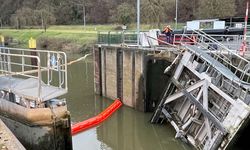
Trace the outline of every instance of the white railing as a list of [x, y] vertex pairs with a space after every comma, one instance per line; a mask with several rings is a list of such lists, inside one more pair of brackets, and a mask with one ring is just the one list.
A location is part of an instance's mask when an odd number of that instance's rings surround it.
[[0, 47], [0, 77], [6, 76], [8, 77], [29, 78], [34, 78], [38, 80], [38, 96], [40, 99], [41, 93], [41, 85], [42, 83], [63, 89], [68, 90], [67, 73], [67, 58], [64, 52], [55, 51], [41, 50], [23, 49], [3, 47]]
[[[208, 54], [214, 59], [210, 64], [205, 60], [203, 59], [204, 63], [207, 67], [206, 72], [210, 72], [210, 69], [214, 70], [217, 66], [217, 73], [220, 73], [220, 64], [218, 67], [218, 63], [225, 66], [228, 70], [228, 71], [224, 70], [224, 74], [221, 74], [224, 76], [221, 85], [215, 85], [220, 87], [221, 88], [226, 88], [228, 94], [232, 94], [230, 93], [233, 92], [232, 95], [238, 97], [238, 96], [244, 101], [246, 100], [248, 95], [249, 95], [250, 85], [250, 62], [235, 52], [231, 50], [215, 39], [211, 36], [201, 31], [193, 31], [193, 34], [191, 34], [187, 35], [183, 34], [182, 39], [194, 39], [190, 37], [192, 36], [196, 36], [197, 38], [195, 42], [193, 45]], [[186, 45], [185, 41], [181, 44], [184, 46]], [[233, 62], [231, 58], [234, 58], [235, 62]], [[200, 54], [198, 54], [198, 57], [200, 57]], [[212, 46], [212, 45], [216, 45], [217, 46]], [[231, 83], [226, 83], [226, 82], [230, 82]]]
[[[239, 50], [240, 48], [240, 46], [243, 40], [243, 36], [241, 35], [210, 35], [210, 36], [218, 41], [219, 41], [228, 48], [232, 50]], [[181, 38], [183, 34], [175, 34], [173, 37], [173, 44], [177, 44], [184, 43], [183, 39], [181, 39]], [[195, 42], [193, 38], [193, 37], [197, 38], [199, 36], [196, 34], [185, 34], [185, 35], [190, 37], [192, 39], [186, 39], [185, 43], [188, 44], [193, 44]], [[207, 42], [212, 42], [210, 41], [204, 41]], [[179, 41], [182, 40], [182, 42]], [[203, 38], [202, 36], [201, 38]]]
[[[196, 36], [197, 38], [195, 42], [195, 44], [201, 47], [216, 60], [217, 60], [221, 61], [224, 65], [242, 80], [239, 84], [248, 84], [250, 83], [249, 76], [250, 76], [249, 72], [245, 70], [246, 67], [244, 66], [249, 66], [250, 64], [250, 62], [246, 59], [230, 49], [211, 36], [202, 31], [193, 30], [193, 34], [191, 34], [192, 36]], [[238, 60], [240, 62], [238, 63], [232, 63], [232, 62], [228, 57], [234, 58]], [[190, 38], [190, 34], [189, 35], [183, 34], [182, 40], [187, 38], [191, 40], [193, 38]], [[212, 46], [215, 45], [217, 46]]]
[[[41, 62], [39, 57], [38, 56], [24, 55], [20, 54], [16, 54], [4, 53], [0, 52], [0, 57], [1, 55], [0, 62], [1, 66], [0, 69], [1, 75], [0, 77], [4, 77], [2, 76], [8, 77], [5, 79], [9, 79], [8, 82], [8, 87], [11, 87], [12, 85], [11, 78], [7, 78], [9, 77], [16, 76], [21, 76], [30, 78], [34, 78], [37, 79], [38, 85], [37, 87], [38, 93], [37, 97], [40, 98], [41, 98]], [[35, 69], [37, 71], [35, 72], [33, 71], [32, 73], [34, 74], [30, 75], [30, 73], [20, 72], [11, 71], [19, 68], [15, 67], [16, 65], [19, 66], [20, 66], [18, 63], [12, 62], [10, 61], [17, 58], [26, 59], [34, 59], [37, 61], [37, 65], [23, 64], [22, 66], [27, 67], [31, 67]], [[11, 67], [12, 66], [16, 69], [11, 69]], [[1, 49], [2, 51], [2, 48]], [[8, 59], [5, 59], [6, 58]], [[6, 67], [3, 67], [4, 66]]]

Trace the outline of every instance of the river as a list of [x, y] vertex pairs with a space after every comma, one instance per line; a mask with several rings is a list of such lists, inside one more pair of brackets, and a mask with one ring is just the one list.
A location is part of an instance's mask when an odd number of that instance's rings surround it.
[[[152, 125], [149, 121], [152, 113], [145, 113], [136, 111], [124, 105], [107, 120], [99, 126], [90, 129], [77, 135], [73, 136], [73, 146], [74, 150], [178, 150], [182, 149], [187, 150], [191, 149], [188, 145], [174, 138], [175, 132], [173, 128], [169, 125]], [[94, 116], [98, 114], [112, 103], [112, 100], [95, 95], [94, 90], [93, 65], [91, 55], [87, 60], [76, 63], [68, 67], [68, 73], [69, 91], [66, 96], [67, 100], [68, 108], [71, 113], [72, 120], [72, 124], [76, 123]], [[78, 54], [71, 54], [67, 56], [72, 60], [82, 56]]]

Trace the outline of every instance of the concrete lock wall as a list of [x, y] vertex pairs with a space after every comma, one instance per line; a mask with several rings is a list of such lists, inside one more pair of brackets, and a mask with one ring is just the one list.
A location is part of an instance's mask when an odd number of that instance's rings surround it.
[[136, 51], [135, 54], [135, 65], [134, 82], [135, 84], [134, 93], [135, 91], [134, 96], [135, 94], [133, 101], [134, 101], [134, 105], [137, 110], [141, 110], [145, 111], [144, 95], [145, 87], [145, 63], [146, 63], [144, 59], [145, 59], [145, 53], [142, 51]]
[[122, 65], [123, 69], [122, 78], [123, 76], [122, 84], [123, 82], [122, 91], [122, 99], [124, 104], [128, 106], [132, 107], [138, 110], [144, 111], [144, 102], [143, 104], [144, 98], [143, 93], [144, 89], [144, 85], [143, 81], [144, 75], [144, 57], [145, 53], [141, 51], [132, 49], [124, 49], [123, 54], [123, 63]]
[[[95, 92], [103, 96], [111, 99], [120, 98], [124, 104], [137, 110], [142, 111], [146, 111], [147, 96], [145, 92], [146, 92], [146, 78], [147, 64], [149, 60], [147, 55], [151, 55], [154, 56], [149, 59], [155, 59], [154, 55], [155, 51], [147, 51], [136, 48], [128, 48], [113, 46], [101, 46], [95, 46], [93, 50], [94, 55], [94, 64], [95, 62], [94, 69], [95, 69], [94, 73], [95, 79], [94, 83], [95, 87]], [[158, 79], [162, 80], [161, 78]]]
[[110, 49], [106, 47], [106, 48], [103, 49], [101, 53], [102, 55], [102, 80], [103, 78], [102, 86], [103, 96], [108, 97], [112, 99], [118, 98], [117, 97], [117, 90], [116, 92], [117, 84], [117, 78], [116, 73], [117, 75], [116, 60], [116, 51], [112, 49]]
[[122, 99], [124, 104], [131, 107], [134, 107], [133, 86], [132, 75], [132, 70], [133, 60], [132, 51], [123, 51], [123, 92]]
[[94, 58], [95, 68], [94, 66], [95, 79], [94, 83], [95, 87], [95, 92], [105, 97], [112, 98], [110, 99], [120, 98], [125, 105], [135, 108], [141, 111], [144, 111], [143, 100], [144, 102], [143, 92], [142, 92], [144, 84], [142, 83], [144, 63], [144, 52], [140, 51], [136, 49], [124, 48], [117, 47], [105, 46], [100, 47], [96, 46], [93, 51], [94, 51]]

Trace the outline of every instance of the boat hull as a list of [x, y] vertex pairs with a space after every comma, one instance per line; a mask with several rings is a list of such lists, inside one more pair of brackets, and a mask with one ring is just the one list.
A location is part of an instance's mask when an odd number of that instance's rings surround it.
[[[18, 139], [23, 144], [26, 149], [32, 150], [36, 150], [40, 149], [45, 150], [71, 150], [72, 148], [71, 126], [70, 121], [70, 115], [68, 111], [66, 106], [62, 106], [55, 108], [40, 108], [34, 109], [22, 108], [22, 106], [16, 104], [6, 100], [0, 98], [0, 117], [3, 121], [14, 134]], [[8, 109], [11, 108], [11, 111]]]

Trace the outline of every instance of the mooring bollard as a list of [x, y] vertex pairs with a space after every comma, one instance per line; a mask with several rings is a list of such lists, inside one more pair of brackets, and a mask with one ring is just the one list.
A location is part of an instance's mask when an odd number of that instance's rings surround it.
[[[31, 37], [29, 41], [29, 49], [36, 50], [36, 40]], [[31, 58], [31, 61], [32, 69], [36, 69], [38, 68], [34, 66], [37, 66], [37, 59], [35, 58]], [[33, 51], [31, 51], [31, 55], [36, 56], [37, 56], [37, 52]]]

